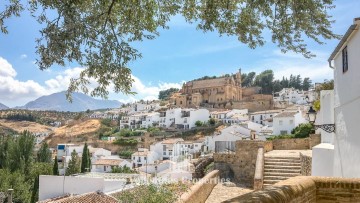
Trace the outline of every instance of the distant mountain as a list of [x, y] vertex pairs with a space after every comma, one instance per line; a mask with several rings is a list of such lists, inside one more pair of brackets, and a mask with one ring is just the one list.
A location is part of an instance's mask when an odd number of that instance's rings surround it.
[[95, 99], [85, 94], [81, 93], [72, 93], [72, 103], [66, 100], [66, 92], [58, 92], [60, 93], [55, 93], [47, 96], [43, 96], [35, 100], [28, 103], [24, 106], [19, 108], [33, 110], [46, 110], [65, 111], [76, 112], [85, 111], [88, 109], [93, 110], [98, 109], [115, 108], [119, 108], [122, 103], [118, 101], [114, 100], [103, 100]]
[[0, 110], [8, 109], [10, 108], [5, 105], [1, 103], [0, 104]]

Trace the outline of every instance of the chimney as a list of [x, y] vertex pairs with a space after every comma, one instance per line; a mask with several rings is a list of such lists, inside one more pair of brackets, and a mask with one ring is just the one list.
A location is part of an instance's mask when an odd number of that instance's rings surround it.
[[358, 18], [354, 18], [354, 24], [356, 24], [360, 25], [360, 17], [356, 17]]
[[13, 189], [8, 189], [8, 203], [13, 203], [13, 200], [12, 202], [13, 198]]

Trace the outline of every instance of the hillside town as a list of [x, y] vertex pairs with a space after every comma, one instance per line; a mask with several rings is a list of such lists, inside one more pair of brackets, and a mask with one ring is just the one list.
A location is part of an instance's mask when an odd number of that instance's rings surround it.
[[[43, 38], [37, 40], [36, 53], [42, 56], [35, 62], [43, 71], [56, 64], [62, 66], [76, 62], [80, 67], [66, 69], [64, 73], [44, 82], [42, 88], [37, 79], [21, 82], [16, 69], [0, 54], [0, 202], [17, 203], [27, 202], [50, 203], [197, 203], [304, 202], [313, 203], [360, 202], [360, 156], [359, 121], [360, 109], [360, 60], [360, 17], [354, 18], [343, 35], [336, 35], [330, 29], [332, 23], [326, 9], [335, 8], [331, 2], [293, 2], [289, 7], [288, 2], [266, 3], [251, 2], [218, 4], [213, 2], [145, 2], [119, 5], [116, 1], [100, 3], [92, 0], [88, 4], [68, 2], [48, 3], [33, 0], [28, 3], [10, 1], [0, 8], [0, 32], [7, 35], [8, 27], [3, 24], [13, 16], [19, 16], [24, 8], [36, 17], [39, 7], [43, 10], [36, 20], [46, 26], [40, 32]], [[250, 59], [242, 58], [241, 67], [225, 64], [227, 54], [221, 55], [224, 68], [210, 68], [197, 72], [189, 72], [179, 84], [180, 72], [176, 72], [177, 82], [161, 82], [171, 78], [155, 71], [143, 73], [162, 76], [158, 86], [143, 82], [131, 72], [137, 68], [126, 67], [142, 57], [132, 43], [152, 39], [164, 31], [156, 31], [157, 27], [167, 28], [166, 22], [178, 15], [183, 16], [186, 22], [199, 23], [197, 29], [205, 31], [219, 31], [220, 35], [238, 35], [238, 40], [253, 49], [264, 44], [261, 34], [265, 26], [272, 34], [272, 40], [290, 60], [296, 60], [300, 57], [309, 58], [313, 56], [302, 37], [307, 37], [322, 45], [320, 37], [335, 44], [330, 53], [320, 52], [329, 59], [317, 58], [317, 62], [326, 63], [329, 67], [320, 67], [321, 73], [330, 72], [331, 78], [296, 71], [298, 66], [286, 69], [273, 67], [256, 69]], [[232, 47], [207, 50], [199, 54], [190, 49], [179, 57], [188, 59], [196, 55], [199, 62], [202, 55], [240, 48]], [[279, 52], [269, 53], [261, 52], [267, 64], [281, 59]], [[6, 86], [14, 80], [21, 90], [15, 92], [16, 86]], [[164, 56], [162, 61], [176, 60], [174, 56]], [[60, 15], [54, 20], [49, 20], [54, 11]], [[24, 98], [13, 97], [14, 92], [23, 94]], [[127, 99], [112, 99], [121, 94]], [[241, 9], [240, 14], [232, 12], [234, 8]], [[28, 56], [24, 54], [18, 60], [25, 60]], [[262, 17], [270, 22], [263, 24]], [[21, 85], [29, 86], [32, 92]], [[21, 106], [18, 101], [27, 101]], [[50, 71], [46, 74], [59, 74]]]

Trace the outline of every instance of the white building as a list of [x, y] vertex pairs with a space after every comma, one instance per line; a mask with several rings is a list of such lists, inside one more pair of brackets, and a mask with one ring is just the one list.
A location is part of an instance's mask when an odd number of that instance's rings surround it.
[[[360, 127], [359, 123], [360, 117], [360, 58], [360, 18], [356, 18], [353, 25], [351, 25], [333, 52], [328, 60], [330, 67], [334, 69], [334, 88], [333, 107], [331, 107], [331, 100], [326, 97], [322, 98], [321, 109], [321, 114], [330, 113], [330, 116], [321, 116], [323, 122], [317, 124], [335, 124], [335, 134], [328, 134], [323, 131], [321, 133], [323, 138], [327, 137], [322, 144], [318, 145], [319, 149], [313, 152], [313, 160], [325, 160], [329, 161], [323, 165], [313, 165], [313, 174], [339, 177], [356, 178], [360, 178], [360, 135], [359, 137]], [[332, 174], [323, 171], [325, 166], [327, 171], [332, 169]], [[325, 110], [322, 103], [329, 103]], [[331, 114], [333, 111], [333, 117]]]
[[305, 123], [307, 122], [305, 118], [303, 116], [301, 110], [293, 112], [291, 111], [285, 111], [273, 117], [273, 134], [276, 135], [287, 134], [291, 134], [291, 132], [294, 128], [303, 123]]
[[[273, 117], [282, 112], [282, 110], [269, 110], [265, 111], [260, 111], [251, 113], [249, 119], [252, 122], [257, 123], [263, 125], [270, 124], [271, 127], [272, 125], [272, 121]], [[271, 123], [270, 121], [271, 119]]]
[[153, 151], [149, 151], [148, 149], [144, 148], [139, 148], [137, 152], [133, 153], [131, 157], [132, 163], [132, 167], [140, 167], [147, 164], [155, 164], [153, 163], [157, 160], [159, 160], [159, 155], [157, 154]]
[[176, 161], [177, 159], [181, 154], [181, 147], [180, 143], [185, 141], [181, 138], [175, 138], [171, 139], [167, 139], [157, 143], [150, 145], [150, 151], [152, 151], [158, 154], [160, 160], [171, 160]]
[[218, 141], [235, 141], [255, 138], [255, 131], [249, 129], [240, 125], [232, 125], [228, 127], [223, 129], [219, 132], [215, 132], [212, 136], [206, 136], [205, 141], [206, 146], [209, 151], [214, 151], [215, 149], [215, 142]]
[[274, 100], [274, 106], [278, 108], [285, 108], [290, 105], [296, 104], [300, 104], [302, 105], [310, 103], [314, 101], [315, 99], [315, 91], [312, 89], [308, 91], [299, 90], [294, 88], [284, 88], [279, 92], [274, 93], [273, 102]]
[[125, 166], [129, 168], [132, 168], [132, 164], [128, 161], [123, 159], [109, 159], [103, 158], [105, 159], [99, 159], [93, 162], [91, 172], [95, 172], [104, 173], [112, 172], [112, 169], [115, 167], [123, 167]]
[[196, 120], [197, 121], [206, 122], [209, 120], [210, 114], [208, 110], [206, 109], [187, 109], [175, 108], [173, 109], [169, 109], [165, 111], [160, 112], [160, 117], [159, 126], [165, 128], [169, 128], [171, 127], [179, 129], [190, 129], [194, 127], [195, 127]]
[[158, 125], [160, 118], [160, 113], [156, 112], [153, 112], [149, 113], [138, 113], [122, 117], [122, 120], [120, 120], [120, 129], [125, 129], [127, 128], [132, 129], [145, 128], [152, 127], [156, 125]]
[[216, 120], [221, 121], [224, 123], [231, 123], [229, 124], [237, 123], [237, 124], [242, 122], [248, 120], [248, 109], [231, 109], [233, 110], [220, 111], [216, 111], [210, 112], [210, 117]]

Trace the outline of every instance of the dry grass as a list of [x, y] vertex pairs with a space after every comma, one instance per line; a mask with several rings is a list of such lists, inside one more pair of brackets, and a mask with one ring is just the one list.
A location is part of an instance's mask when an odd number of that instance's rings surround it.
[[101, 125], [100, 121], [99, 120], [91, 119], [92, 120], [88, 120], [81, 122], [70, 124], [66, 126], [61, 127], [54, 130], [54, 137], [59, 136], [63, 136], [67, 137], [72, 136], [76, 136], [81, 135], [94, 133], [98, 131]]
[[42, 125], [34, 122], [24, 121], [13, 121], [2, 119], [0, 119], [0, 126], [5, 126], [3, 127], [9, 128], [15, 131], [20, 132], [24, 131], [25, 130], [35, 133], [40, 132], [52, 132], [52, 128], [48, 126]]

